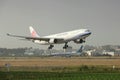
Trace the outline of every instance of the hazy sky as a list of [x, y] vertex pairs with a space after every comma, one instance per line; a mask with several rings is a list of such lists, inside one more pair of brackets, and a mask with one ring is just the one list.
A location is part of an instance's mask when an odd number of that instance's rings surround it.
[[[49, 46], [44, 46], [32, 43], [33, 42], [26, 41], [22, 41], [18, 39], [6, 36], [6, 33], [12, 33], [12, 34], [28, 36], [30, 35], [28, 27], [33, 26], [36, 30], [40, 36], [48, 35], [50, 34], [62, 32], [76, 29], [85, 28], [89, 29], [92, 31], [92, 35], [88, 37], [85, 44], [98, 46], [101, 45], [111, 44], [116, 45], [120, 45], [120, 0], [0, 0], [0, 47], [14, 48], [17, 47], [31, 47], [42, 48], [46, 48]], [[80, 46], [72, 43], [74, 42], [72, 42], [68, 44], [74, 47], [78, 47]], [[62, 48], [63, 44], [61, 45], [55, 45], [57, 49], [58, 48]]]

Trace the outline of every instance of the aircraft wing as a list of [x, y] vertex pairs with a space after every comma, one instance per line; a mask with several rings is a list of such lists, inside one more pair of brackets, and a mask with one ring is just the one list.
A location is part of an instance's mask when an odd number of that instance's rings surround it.
[[[51, 38], [37, 37], [30, 37], [22, 36], [14, 35], [7, 33], [8, 36], [15, 37], [23, 38], [29, 40], [38, 40], [49, 41]], [[51, 39], [55, 39], [60, 42], [63, 41], [64, 41], [64, 39], [58, 38], [53, 38]]]

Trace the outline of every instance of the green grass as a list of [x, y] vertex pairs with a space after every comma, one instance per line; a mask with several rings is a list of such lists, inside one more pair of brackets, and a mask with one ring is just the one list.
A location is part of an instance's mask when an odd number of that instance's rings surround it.
[[9, 68], [7, 67], [0, 67], [0, 71], [4, 72], [7, 71], [19, 71], [34, 72], [85, 72], [98, 73], [99, 72], [100, 74], [100, 72], [104, 73], [109, 72], [115, 72], [113, 73], [118, 72], [120, 72], [120, 68], [117, 68], [117, 67], [113, 69], [111, 66], [94, 66], [80, 65], [82, 66], [78, 66], [70, 67], [71, 66], [67, 67], [63, 67], [59, 66], [53, 67], [54, 66], [44, 67], [26, 67], [22, 66], [24, 67], [20, 66], [22, 67], [14, 66], [10, 66]]
[[95, 73], [81, 72], [20, 72], [16, 71], [14, 72], [0, 72], [0, 80], [116, 80], [120, 79], [120, 73]]
[[10, 70], [8, 73], [8, 69], [6, 67], [0, 67], [0, 80], [116, 80], [120, 79], [120, 68], [116, 68], [114, 69], [110, 67], [104, 66], [91, 66], [81, 65], [83, 66], [75, 67], [12, 67], [12, 65], [9, 69]]

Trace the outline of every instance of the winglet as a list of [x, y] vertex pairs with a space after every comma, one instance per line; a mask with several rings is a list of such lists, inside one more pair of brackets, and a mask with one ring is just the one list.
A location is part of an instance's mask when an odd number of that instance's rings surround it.
[[8, 34], [7, 32], [7, 36], [10, 36], [9, 32]]
[[30, 26], [29, 29], [32, 37], [39, 37], [39, 36], [33, 28], [34, 27]]
[[8, 33], [7, 32], [7, 36], [11, 36], [14, 37], [14, 35], [12, 35]]

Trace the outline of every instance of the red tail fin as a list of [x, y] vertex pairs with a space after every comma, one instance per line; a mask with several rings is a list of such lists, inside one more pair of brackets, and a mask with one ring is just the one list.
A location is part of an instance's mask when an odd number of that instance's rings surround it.
[[33, 28], [31, 25], [30, 28], [29, 26], [30, 32], [32, 37], [39, 37], [39, 36]]

